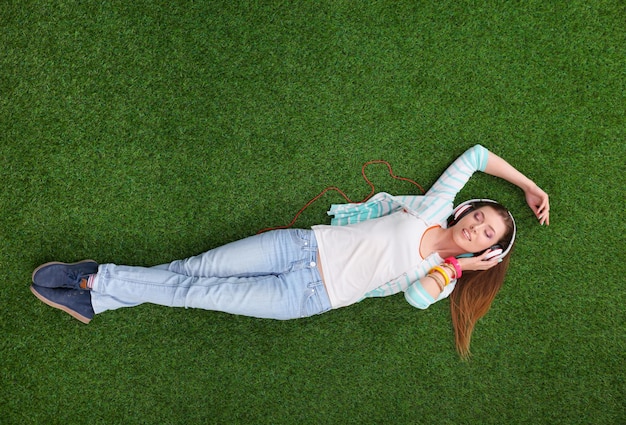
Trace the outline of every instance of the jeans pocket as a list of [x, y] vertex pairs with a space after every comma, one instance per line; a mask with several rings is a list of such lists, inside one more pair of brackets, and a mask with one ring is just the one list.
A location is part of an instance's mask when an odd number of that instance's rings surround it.
[[319, 282], [310, 284], [304, 292], [301, 305], [300, 317], [307, 317], [323, 313], [331, 309], [324, 305], [320, 297], [319, 291], [324, 290], [322, 282]]
[[301, 305], [300, 317], [307, 317], [321, 313], [321, 304], [317, 295], [315, 288], [307, 288], [304, 293]]

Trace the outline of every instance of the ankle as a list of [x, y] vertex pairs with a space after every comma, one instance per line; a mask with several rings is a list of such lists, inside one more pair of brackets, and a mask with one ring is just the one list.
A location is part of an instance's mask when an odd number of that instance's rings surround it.
[[85, 290], [89, 290], [93, 289], [93, 285], [95, 278], [98, 274], [91, 274], [86, 277], [81, 279], [81, 280], [79, 284], [80, 289]]

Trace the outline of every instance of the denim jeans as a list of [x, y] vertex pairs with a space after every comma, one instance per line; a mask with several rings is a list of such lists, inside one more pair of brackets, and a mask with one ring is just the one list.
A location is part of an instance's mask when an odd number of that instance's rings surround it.
[[227, 244], [194, 257], [151, 268], [120, 266], [112, 264], [100, 264], [91, 295], [95, 313], [147, 303], [176, 307], [197, 308], [263, 318], [270, 318], [283, 320], [304, 317], [322, 313], [332, 308], [317, 267], [317, 243], [312, 230], [291, 229], [272, 231]]

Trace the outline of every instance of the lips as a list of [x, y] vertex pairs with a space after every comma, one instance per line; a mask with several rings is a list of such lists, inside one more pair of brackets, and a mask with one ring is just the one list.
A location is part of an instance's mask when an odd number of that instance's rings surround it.
[[465, 236], [468, 241], [471, 241], [471, 236], [468, 230], [467, 229], [463, 229], [462, 232], [464, 236]]

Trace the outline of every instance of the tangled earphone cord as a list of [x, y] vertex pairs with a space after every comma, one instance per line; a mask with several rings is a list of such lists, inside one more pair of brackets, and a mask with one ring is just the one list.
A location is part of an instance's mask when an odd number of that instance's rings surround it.
[[[362, 167], [362, 176], [371, 189], [370, 193], [361, 201], [357, 203], [363, 203], [370, 199], [375, 193], [375, 186], [367, 176], [366, 173], [366, 169], [369, 165], [376, 164], [385, 164], [391, 177], [394, 179], [408, 182], [416, 186], [425, 195], [425, 191], [421, 185], [411, 179], [395, 175], [391, 166], [386, 160], [372, 160], [365, 163]], [[306, 203], [296, 214], [293, 219], [289, 224], [283, 226], [269, 227], [261, 230], [256, 234], [260, 234], [271, 230], [286, 229], [292, 227], [303, 212], [311, 205], [323, 196], [323, 195], [332, 190], [337, 192], [349, 203], [354, 203], [340, 188], [333, 186], [329, 186], [323, 190], [316, 196]]]

